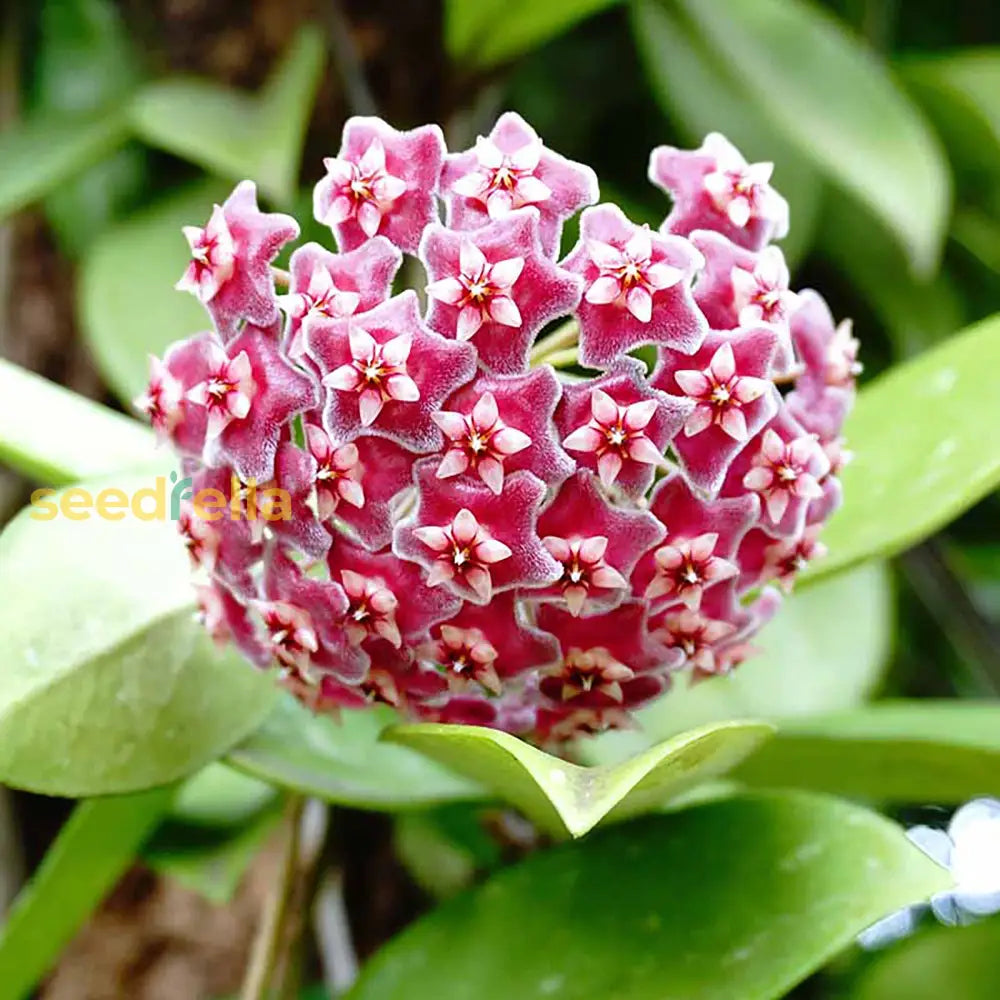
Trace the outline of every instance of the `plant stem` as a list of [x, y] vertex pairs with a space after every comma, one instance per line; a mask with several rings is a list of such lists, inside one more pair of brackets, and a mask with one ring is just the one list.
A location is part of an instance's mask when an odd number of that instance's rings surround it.
[[536, 362], [533, 364], [545, 363], [550, 365], [555, 368], [565, 367], [569, 367], [578, 363], [578, 348], [574, 346], [560, 350], [554, 351], [544, 356], [541, 362]]
[[272, 987], [278, 968], [281, 963], [290, 899], [294, 896], [298, 866], [300, 831], [304, 799], [299, 796], [291, 796], [286, 806], [284, 821], [284, 839], [278, 872], [262, 914], [241, 994], [241, 1000], [266, 1000]]
[[569, 320], [560, 326], [551, 334], [543, 339], [534, 346], [529, 356], [531, 366], [543, 363], [555, 352], [561, 349], [577, 345], [579, 330], [575, 320]]

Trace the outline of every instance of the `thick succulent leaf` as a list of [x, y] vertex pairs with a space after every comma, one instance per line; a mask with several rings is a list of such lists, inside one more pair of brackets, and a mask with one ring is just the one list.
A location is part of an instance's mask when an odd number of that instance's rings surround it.
[[897, 366], [864, 388], [844, 430], [855, 457], [843, 472], [844, 506], [832, 519], [823, 537], [830, 554], [805, 573], [807, 578], [816, 578], [878, 555], [892, 555], [925, 538], [984, 497], [1000, 483], [1000, 443], [988, 430], [1000, 424], [1000, 394], [996, 390], [996, 366], [1000, 351], [1000, 315], [992, 316], [905, 363]]
[[780, 721], [776, 738], [738, 768], [735, 777], [750, 784], [799, 787], [870, 799], [905, 802], [960, 803], [982, 794], [1000, 795], [1000, 701], [919, 700], [882, 702], [826, 716]]
[[849, 943], [856, 933], [889, 911], [947, 887], [948, 875], [908, 841], [897, 826], [870, 812], [830, 798], [774, 793], [731, 798], [601, 831], [591, 838], [541, 853], [494, 876], [480, 888], [456, 897], [410, 927], [374, 956], [348, 1000], [508, 1000], [513, 997], [558, 1000], [695, 1000], [768, 1000], [781, 996]]
[[228, 762], [243, 772], [265, 781], [331, 802], [361, 808], [392, 811], [454, 800], [484, 798], [483, 789], [449, 772], [419, 754], [402, 747], [379, 742], [379, 735], [388, 722], [397, 717], [389, 710], [343, 711], [340, 721], [313, 714], [289, 696], [282, 697], [262, 725], [228, 754]]
[[970, 927], [932, 929], [895, 947], [875, 959], [852, 985], [851, 1000], [943, 1000], [993, 1000], [1000, 995], [1000, 919], [995, 918]]
[[98, 113], [86, 115], [49, 114], [32, 116], [19, 125], [5, 130], [0, 140], [0, 219], [10, 215], [51, 191], [65, 180], [103, 158], [123, 144], [129, 135], [126, 114], [121, 109], [105, 109]]
[[525, 0], [477, 0], [473, 3], [462, 0], [446, 0], [444, 7], [446, 49], [452, 58], [470, 68], [484, 69], [515, 59], [574, 26], [578, 22], [620, 1], [618, 0], [548, 0], [544, 4]]
[[870, 696], [879, 684], [889, 651], [893, 624], [891, 582], [886, 566], [875, 561], [798, 591], [785, 600], [780, 612], [754, 639], [754, 646], [761, 651], [730, 676], [709, 679], [691, 686], [679, 681], [673, 691], [639, 712], [639, 729], [608, 733], [597, 739], [579, 741], [578, 752], [588, 763], [618, 761], [659, 741], [699, 725], [739, 718], [786, 719], [853, 708]]
[[156, 454], [154, 434], [139, 422], [119, 414], [0, 358], [0, 461], [49, 486], [58, 486], [81, 479], [99, 477], [118, 470], [171, 464]]
[[758, 107], [828, 178], [871, 210], [893, 232], [905, 248], [915, 272], [930, 273], [938, 260], [949, 210], [950, 178], [941, 148], [921, 114], [895, 82], [887, 68], [819, 6], [799, 0], [720, 0], [711, 4], [695, 0], [680, 0], [682, 7], [707, 43], [741, 80], [744, 97]]
[[274, 801], [278, 791], [273, 786], [236, 770], [220, 762], [213, 762], [180, 785], [171, 814], [172, 819], [189, 825], [222, 828], [240, 826]]
[[23, 1000], [50, 969], [67, 943], [131, 864], [141, 846], [168, 810], [175, 789], [163, 788], [139, 794], [90, 800], [78, 805], [31, 880], [18, 897], [0, 930], [0, 994], [6, 1000]]
[[150, 354], [161, 356], [168, 344], [210, 327], [210, 320], [196, 298], [173, 288], [189, 260], [189, 250], [180, 230], [184, 224], [201, 225], [211, 212], [213, 203], [223, 201], [229, 192], [227, 183], [212, 179], [181, 189], [105, 232], [93, 245], [83, 262], [79, 283], [78, 310], [84, 337], [103, 376], [124, 404], [129, 404], [146, 386]]
[[653, 809], [700, 783], [726, 774], [770, 737], [772, 729], [767, 723], [734, 721], [708, 726], [683, 734], [616, 765], [581, 767], [546, 753], [509, 734], [480, 727], [436, 724], [403, 725], [386, 731], [385, 737], [416, 749], [489, 788], [503, 800], [515, 805], [541, 828], [557, 836], [582, 836], [606, 818], [620, 819]]
[[721, 131], [752, 161], [766, 160], [775, 162], [773, 183], [789, 202], [792, 223], [788, 237], [780, 245], [791, 266], [803, 257], [812, 240], [822, 204], [823, 182], [820, 172], [773, 123], [746, 101], [744, 84], [732, 73], [729, 63], [719, 58], [665, 0], [639, 0], [631, 6], [633, 33], [653, 94], [665, 113], [675, 122], [687, 142], [697, 146], [708, 132]]
[[143, 140], [236, 181], [247, 177], [257, 182], [263, 192], [279, 202], [290, 203], [294, 194], [306, 129], [323, 66], [324, 48], [322, 37], [314, 28], [303, 28], [261, 91], [253, 97], [207, 81], [172, 79], [150, 85], [138, 95], [130, 111], [132, 126]]
[[[9, 583], [0, 610], [0, 635], [4, 636], [5, 668], [0, 677], [0, 782], [45, 793], [75, 797], [137, 790], [181, 779], [222, 754], [259, 724], [275, 700], [272, 680], [248, 667], [236, 653], [219, 653], [193, 618], [193, 594], [184, 546], [164, 519], [145, 521], [130, 515], [117, 522], [100, 518], [35, 520], [32, 507], [21, 513], [0, 536], [0, 578]], [[131, 497], [154, 482], [153, 477], [121, 477], [88, 483], [85, 490], [94, 497], [102, 488], [117, 487]], [[169, 479], [163, 516], [169, 515]]]

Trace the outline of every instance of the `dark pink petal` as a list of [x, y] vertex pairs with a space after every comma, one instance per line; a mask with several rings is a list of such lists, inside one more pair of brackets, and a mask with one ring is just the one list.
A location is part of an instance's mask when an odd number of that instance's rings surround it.
[[[703, 261], [688, 241], [671, 235], [648, 233], [649, 257], [637, 264], [625, 254], [636, 233], [648, 232], [630, 221], [615, 204], [603, 204], [585, 210], [581, 217], [580, 240], [563, 263], [564, 267], [582, 277], [585, 291], [597, 287], [596, 296], [587, 292], [575, 311], [580, 324], [580, 359], [582, 364], [606, 369], [620, 355], [645, 344], [665, 345], [686, 354], [698, 350], [709, 327], [692, 296], [691, 281]], [[594, 242], [601, 246], [617, 248], [621, 261], [608, 260], [605, 267], [594, 261]], [[662, 288], [654, 287], [659, 273], [652, 269], [666, 266], [679, 272], [678, 280]], [[610, 277], [617, 283], [617, 293], [611, 297]]]
[[[588, 167], [569, 160], [543, 147], [534, 130], [515, 112], [507, 112], [499, 118], [489, 136], [490, 143], [500, 156], [487, 150], [482, 156], [489, 166], [482, 163], [476, 148], [447, 157], [441, 177], [441, 191], [447, 202], [447, 225], [454, 229], [474, 229], [525, 205], [532, 205], [539, 211], [541, 243], [546, 255], [552, 258], [557, 254], [562, 223], [582, 208], [597, 201], [598, 189], [596, 174]], [[505, 193], [504, 184], [511, 176], [515, 180], [514, 193], [503, 198], [502, 207], [490, 213], [491, 195]], [[538, 155], [525, 155], [529, 149], [537, 150]], [[502, 178], [498, 172], [505, 169], [508, 173]]]
[[[470, 345], [450, 341], [427, 329], [420, 320], [416, 293], [407, 290], [367, 313], [356, 315], [348, 321], [316, 321], [307, 333], [308, 349], [321, 371], [327, 374], [351, 365], [353, 360], [349, 331], [365, 330], [382, 347], [399, 337], [410, 341], [410, 351], [404, 363], [407, 376], [415, 385], [420, 397], [414, 400], [402, 400], [389, 394], [393, 391], [387, 387], [384, 400], [366, 433], [388, 438], [409, 449], [426, 453], [440, 447], [441, 433], [430, 415], [441, 407], [446, 397], [473, 376], [475, 369], [475, 349]], [[334, 388], [327, 384], [323, 423], [332, 438], [342, 441], [351, 440], [365, 429], [361, 416], [362, 393]]]
[[317, 389], [312, 379], [293, 367], [280, 356], [277, 326], [266, 329], [247, 324], [226, 350], [232, 359], [244, 352], [249, 359], [255, 391], [247, 417], [230, 421], [217, 437], [208, 439], [204, 455], [207, 463], [214, 466], [231, 465], [243, 480], [264, 483], [273, 478], [275, 455], [283, 429], [293, 417], [316, 405]]
[[517, 317], [506, 304], [502, 306], [501, 323], [489, 305], [498, 299], [488, 295], [480, 300], [463, 299], [455, 305], [430, 296], [427, 320], [432, 329], [449, 338], [458, 338], [460, 320], [467, 310], [476, 310], [480, 323], [470, 335], [484, 366], [498, 373], [509, 374], [527, 369], [528, 353], [535, 336], [547, 322], [572, 310], [581, 296], [581, 282], [579, 278], [557, 266], [543, 253], [539, 240], [539, 217], [536, 208], [522, 208], [478, 229], [461, 233], [436, 225], [428, 227], [419, 251], [432, 283], [463, 276], [462, 246], [476, 248], [490, 265], [516, 258], [523, 259], [523, 266], [516, 280], [500, 298], [509, 298], [516, 308]]

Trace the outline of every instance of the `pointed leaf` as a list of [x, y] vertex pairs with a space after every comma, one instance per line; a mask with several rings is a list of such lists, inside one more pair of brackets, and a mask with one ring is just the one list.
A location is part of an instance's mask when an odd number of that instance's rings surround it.
[[[235, 652], [220, 654], [193, 618], [193, 594], [187, 556], [170, 523], [170, 480], [161, 479], [164, 498], [157, 510], [158, 520], [141, 520], [130, 513], [122, 520], [101, 519], [91, 508], [89, 518], [77, 521], [58, 513], [52, 520], [33, 520], [34, 508], [23, 511], [0, 536], [0, 578], [11, 583], [0, 606], [0, 633], [4, 638], [5, 666], [0, 676], [0, 782], [48, 794], [74, 797], [131, 791], [174, 781], [212, 761], [257, 726], [274, 702], [273, 680], [249, 667]], [[77, 496], [76, 517], [86, 497], [112, 486], [134, 499], [137, 490], [159, 486], [150, 476], [91, 482]], [[151, 513], [154, 503], [148, 497], [143, 508]]]
[[0, 461], [47, 485], [61, 485], [81, 479], [97, 477], [123, 469], [172, 464], [156, 455], [153, 432], [139, 422], [119, 414], [0, 358]]
[[805, 573], [812, 580], [878, 555], [892, 555], [924, 539], [984, 497], [1000, 483], [1000, 440], [988, 430], [1000, 425], [1000, 394], [996, 390], [995, 368], [1000, 360], [1000, 315], [994, 315], [865, 385], [844, 430], [855, 457], [843, 472], [844, 506], [834, 516], [823, 537], [830, 554]]
[[544, 3], [535, 3], [530, 0], [478, 0], [474, 4], [462, 0], [445, 0], [445, 41], [448, 54], [457, 61], [471, 67], [484, 69], [506, 62], [526, 53], [574, 26], [578, 22], [620, 1], [618, 0], [548, 0]]
[[1000, 702], [920, 700], [882, 702], [835, 714], [779, 722], [777, 736], [736, 771], [736, 778], [755, 785], [793, 786], [870, 799], [905, 802], [960, 803], [982, 794], [1000, 795]]
[[901, 240], [915, 272], [929, 273], [938, 261], [949, 209], [950, 177], [940, 146], [918, 110], [895, 83], [886, 67], [819, 6], [799, 0], [719, 0], [713, 3], [681, 0], [682, 7], [705, 39], [742, 82], [744, 97], [757, 106], [828, 178], [868, 207]]
[[33, 877], [15, 901], [5, 923], [0, 928], [0, 990], [4, 1000], [22, 1000], [50, 970], [67, 943], [132, 863], [139, 849], [168, 809], [175, 789], [163, 788], [140, 794], [90, 800], [77, 806]]
[[303, 27], [261, 91], [254, 97], [206, 81], [173, 79], [150, 85], [139, 94], [131, 109], [131, 122], [138, 135], [150, 144], [190, 160], [210, 170], [239, 181], [247, 177], [257, 182], [264, 193], [279, 202], [288, 203], [293, 198], [306, 129], [323, 66], [324, 48], [321, 35], [313, 28]]
[[173, 193], [128, 220], [106, 231], [94, 244], [84, 259], [79, 283], [78, 310], [83, 334], [101, 373], [124, 404], [131, 406], [131, 402], [145, 387], [148, 377], [148, 354], [161, 356], [168, 344], [210, 327], [210, 320], [197, 299], [173, 288], [189, 260], [189, 251], [180, 229], [185, 224], [199, 225], [208, 218], [214, 203], [223, 201], [230, 191], [226, 182], [202, 181]]
[[609, 815], [618, 820], [657, 807], [699, 783], [723, 775], [765, 742], [773, 730], [764, 722], [726, 722], [685, 733], [617, 765], [582, 767], [552, 756], [511, 735], [481, 727], [434, 724], [400, 726], [386, 731], [385, 738], [414, 748], [493, 790], [505, 801], [516, 806], [538, 826], [555, 835], [581, 837]]
[[343, 711], [340, 721], [313, 714], [290, 697], [282, 697], [261, 726], [230, 752], [226, 760], [236, 768], [259, 779], [338, 804], [368, 809], [392, 811], [460, 799], [483, 798], [483, 790], [404, 747], [379, 743], [379, 735], [389, 720], [398, 718], [388, 710]]
[[106, 156], [124, 143], [128, 135], [126, 114], [121, 109], [103, 109], [100, 113], [84, 115], [34, 115], [19, 125], [6, 130], [0, 138], [0, 216], [0, 220], [48, 193], [65, 180]]
[[460, 895], [412, 925], [372, 959], [347, 1000], [444, 1000], [532, 998], [555, 1000], [661, 1000], [671, 999], [768, 1000], [781, 996], [851, 942], [856, 933], [894, 908], [922, 899], [948, 886], [948, 875], [908, 841], [897, 826], [872, 813], [836, 800], [806, 795], [773, 793], [735, 797], [605, 830], [581, 842], [562, 845], [497, 874], [477, 890]]

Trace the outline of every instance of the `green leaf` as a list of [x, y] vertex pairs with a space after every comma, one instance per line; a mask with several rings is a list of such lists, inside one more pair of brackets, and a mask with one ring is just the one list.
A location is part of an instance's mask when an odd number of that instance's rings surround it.
[[379, 734], [388, 722], [398, 717], [389, 710], [342, 711], [340, 722], [311, 713], [289, 696], [284, 696], [259, 728], [229, 753], [227, 761], [241, 771], [265, 781], [338, 804], [370, 809], [392, 811], [459, 799], [482, 798], [482, 790], [408, 749], [379, 742]]
[[212, 829], [187, 827], [168, 820], [142, 851], [142, 860], [160, 875], [170, 878], [213, 903], [221, 905], [232, 899], [251, 864], [278, 824], [282, 815], [280, 807], [271, 807], [246, 818], [240, 826]]
[[239, 826], [256, 815], [276, 797], [277, 791], [273, 786], [220, 763], [212, 763], [187, 780], [180, 788], [171, 814], [172, 818], [190, 825], [217, 827]]
[[169, 808], [174, 789], [166, 788], [135, 795], [90, 800], [77, 806], [31, 881], [19, 895], [0, 931], [0, 996], [5, 1000], [23, 1000], [49, 971], [65, 945], [130, 866], [138, 850]]
[[950, 178], [940, 146], [918, 110], [897, 86], [886, 67], [819, 6], [799, 0], [679, 0], [682, 7], [713, 50], [740, 80], [747, 99], [756, 105], [821, 172], [871, 210], [900, 240], [916, 273], [930, 273], [938, 260], [949, 210]]
[[980, 261], [982, 265], [1000, 276], [1000, 221], [982, 211], [969, 208], [957, 212], [953, 223], [952, 236], [959, 244]]
[[631, 6], [633, 35], [655, 98], [689, 143], [697, 146], [709, 131], [722, 131], [752, 161], [766, 160], [775, 162], [774, 184], [789, 201], [791, 221], [789, 236], [782, 242], [783, 252], [792, 266], [805, 255], [812, 240], [823, 197], [823, 183], [820, 174], [776, 126], [746, 102], [744, 86], [738, 77], [733, 76], [727, 63], [714, 57], [701, 39], [664, 0], [640, 0]]
[[636, 730], [608, 733], [594, 740], [581, 741], [577, 749], [588, 763], [618, 761], [655, 743], [696, 726], [742, 718], [786, 719], [852, 708], [870, 696], [879, 683], [889, 652], [893, 626], [891, 579], [884, 563], [870, 563], [802, 589], [787, 598], [778, 615], [753, 640], [760, 652], [730, 676], [714, 678], [689, 686], [679, 681], [672, 691], [638, 714], [640, 725]]
[[538, 826], [556, 836], [582, 836], [606, 818], [621, 819], [655, 808], [702, 782], [725, 774], [770, 737], [772, 729], [767, 723], [734, 721], [705, 727], [678, 736], [617, 765], [581, 767], [548, 754], [507, 733], [474, 726], [427, 724], [399, 726], [386, 731], [385, 737], [418, 750], [493, 790], [503, 800], [516, 806]]
[[154, 435], [149, 428], [10, 363], [0, 359], [0, 461], [48, 485], [61, 485], [81, 479], [98, 477], [123, 469], [165, 464], [156, 456]]
[[444, 11], [446, 50], [453, 59], [472, 68], [485, 69], [513, 59], [535, 48], [572, 27], [580, 21], [619, 2], [619, 0], [547, 0], [543, 4], [528, 0], [446, 0]]
[[36, 115], [0, 134], [0, 163], [4, 164], [0, 176], [0, 220], [45, 195], [66, 180], [103, 158], [123, 144], [129, 134], [126, 116], [121, 109], [106, 109], [92, 115]]
[[948, 886], [948, 875], [906, 840], [901, 830], [878, 815], [836, 800], [804, 795], [775, 793], [731, 798], [601, 831], [592, 838], [544, 852], [499, 873], [478, 890], [458, 896], [409, 927], [372, 959], [347, 1000], [466, 1000], [502, 1000], [543, 997], [553, 1000], [657, 1000], [705, 998], [763, 1000], [779, 997], [845, 947], [858, 932], [892, 909], [924, 898]]
[[735, 777], [750, 784], [791, 786], [886, 801], [960, 803], [981, 794], [1000, 795], [1000, 702], [920, 700], [888, 701], [820, 717], [785, 720], [779, 723], [777, 736], [737, 770]]
[[[75, 797], [131, 791], [178, 780], [218, 757], [258, 725], [275, 700], [272, 680], [249, 667], [236, 652], [220, 654], [193, 618], [193, 599], [187, 555], [167, 518], [171, 482], [159, 479], [164, 495], [157, 520], [145, 521], [131, 515], [116, 521], [95, 516], [75, 521], [61, 514], [48, 521], [32, 518], [42, 511], [30, 508], [19, 514], [0, 537], [0, 578], [18, 583], [8, 589], [0, 609], [0, 635], [4, 636], [5, 666], [0, 678], [0, 781], [42, 793]], [[115, 487], [134, 499], [136, 490], [155, 487], [152, 476], [88, 482], [85, 494], [96, 498], [102, 489]], [[152, 512], [151, 498], [143, 506]]]
[[[119, 13], [111, 0], [46, 0], [41, 6], [37, 46], [32, 63], [31, 113], [92, 113], [130, 97], [140, 78], [138, 62]], [[76, 257], [111, 220], [135, 206], [148, 181], [148, 151], [135, 142], [70, 178], [49, 194], [43, 203], [46, 217], [63, 249]]]
[[209, 216], [214, 202], [221, 202], [228, 195], [228, 185], [212, 179], [179, 190], [101, 235], [84, 259], [79, 281], [78, 314], [84, 337], [104, 378], [122, 401], [128, 403], [144, 389], [148, 378], [148, 354], [160, 355], [169, 344], [206, 328], [211, 324], [202, 306], [192, 295], [175, 290], [174, 285], [183, 272], [190, 255], [180, 229], [184, 224], [200, 224]]
[[266, 195], [287, 205], [294, 196], [305, 134], [324, 63], [324, 46], [321, 34], [314, 28], [304, 26], [260, 92], [252, 97], [207, 81], [172, 79], [150, 85], [138, 95], [131, 109], [132, 126], [143, 140], [234, 180], [254, 179]]
[[996, 179], [1000, 157], [1000, 48], [966, 48], [956, 53], [906, 58], [899, 66], [901, 75], [938, 129], [955, 167], [967, 174]]
[[939, 928], [922, 933], [877, 957], [852, 986], [852, 1000], [969, 1000], [995, 1000], [1000, 994], [1000, 920], [992, 919], [969, 927]]
[[1000, 425], [1000, 395], [996, 387], [995, 369], [1000, 357], [1000, 315], [992, 316], [915, 358], [893, 368], [860, 391], [856, 407], [848, 419], [845, 433], [855, 457], [842, 474], [845, 503], [832, 519], [823, 537], [830, 554], [805, 573], [807, 578], [817, 578], [878, 555], [893, 555], [928, 536], [984, 497], [1000, 483], [1000, 439], [992, 438], [989, 429]]

